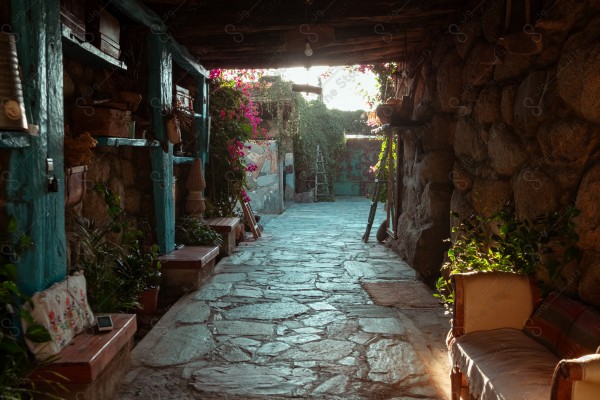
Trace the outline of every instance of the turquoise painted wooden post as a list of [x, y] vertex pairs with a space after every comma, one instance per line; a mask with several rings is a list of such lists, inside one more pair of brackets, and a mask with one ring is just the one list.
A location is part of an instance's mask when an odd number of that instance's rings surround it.
[[210, 138], [209, 119], [209, 89], [208, 78], [201, 76], [197, 78], [198, 97], [196, 101], [197, 107], [197, 113], [202, 114], [200, 120], [196, 121], [198, 125], [197, 131], [198, 139], [198, 152], [199, 156], [203, 162], [203, 169], [205, 170], [204, 166], [208, 161], [208, 155]]
[[[59, 0], [12, 0], [11, 29], [17, 36], [17, 48], [21, 67], [25, 104], [28, 122], [39, 126], [39, 137], [31, 137], [31, 147], [12, 151], [7, 198], [7, 212], [18, 220], [20, 231], [30, 235], [36, 246], [24, 253], [18, 265], [18, 284], [24, 292], [30, 294], [64, 278], [66, 274], [66, 253], [63, 172], [63, 124], [62, 85], [63, 74]], [[55, 172], [61, 183], [58, 193], [48, 193], [46, 165], [46, 157], [54, 159]]]
[[166, 105], [172, 105], [172, 56], [162, 34], [149, 33], [147, 38], [148, 48], [149, 78], [149, 101], [152, 106], [152, 117], [154, 134], [159, 141], [166, 146], [152, 149], [152, 174], [155, 209], [157, 228], [158, 244], [162, 253], [168, 253], [174, 250], [175, 244], [175, 209], [172, 189], [173, 185], [173, 146], [167, 139], [162, 112], [162, 107]]

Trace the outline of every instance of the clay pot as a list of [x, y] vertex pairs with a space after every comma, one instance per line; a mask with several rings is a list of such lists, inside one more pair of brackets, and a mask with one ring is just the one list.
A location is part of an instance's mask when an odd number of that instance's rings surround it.
[[173, 144], [177, 144], [181, 143], [182, 139], [179, 121], [175, 116], [170, 116], [165, 119], [166, 128], [166, 132], [168, 140]]
[[158, 295], [160, 288], [159, 286], [142, 291], [139, 295], [138, 301], [142, 307], [141, 313], [147, 315], [155, 314], [157, 310], [158, 299]]

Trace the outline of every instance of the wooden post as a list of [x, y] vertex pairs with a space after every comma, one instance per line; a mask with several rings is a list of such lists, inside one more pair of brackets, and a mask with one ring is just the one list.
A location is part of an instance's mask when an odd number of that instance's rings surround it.
[[172, 193], [173, 179], [173, 145], [167, 140], [161, 107], [172, 104], [172, 57], [168, 47], [161, 36], [150, 32], [147, 37], [148, 49], [149, 79], [149, 101], [152, 106], [152, 113], [153, 129], [156, 137], [164, 146], [152, 148], [152, 171], [151, 178], [153, 182], [153, 186], [158, 243], [161, 253], [169, 253], [175, 249], [175, 207]]
[[199, 76], [197, 80], [198, 97], [194, 103], [195, 111], [199, 116], [196, 120], [197, 149], [199, 157], [200, 157], [203, 163], [203, 170], [205, 170], [205, 165], [208, 161], [210, 134], [209, 102], [209, 86], [208, 81], [205, 76]]
[[[27, 233], [35, 244], [34, 248], [25, 251], [19, 263], [17, 280], [20, 288], [27, 294], [46, 288], [66, 275], [66, 249], [64, 203], [63, 141], [64, 137], [63, 120], [62, 80], [63, 76], [60, 13], [59, 0], [12, 0], [11, 30], [18, 35], [17, 48], [21, 70], [26, 113], [28, 122], [39, 126], [39, 137], [30, 137], [30, 147], [11, 151], [9, 182], [7, 186], [7, 213], [16, 217], [19, 224], [19, 234]], [[53, 158], [55, 173], [60, 183], [59, 192], [48, 192], [46, 158]]]

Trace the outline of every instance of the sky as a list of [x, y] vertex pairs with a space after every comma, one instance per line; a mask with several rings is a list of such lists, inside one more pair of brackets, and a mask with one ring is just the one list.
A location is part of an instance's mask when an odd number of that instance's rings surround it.
[[[361, 73], [348, 71], [341, 67], [334, 67], [333, 72], [328, 78], [322, 79], [323, 91], [323, 99], [328, 108], [333, 108], [350, 111], [355, 110], [368, 110], [373, 109], [367, 103], [366, 97], [359, 93], [360, 89], [367, 90], [373, 97], [377, 91], [375, 77], [371, 72]], [[284, 80], [288, 80], [298, 84], [306, 84], [318, 86], [318, 77], [324, 72], [332, 67], [312, 67], [309, 69], [301, 67], [283, 69], [279, 70]], [[313, 99], [317, 96], [313, 94], [305, 95], [308, 99]]]

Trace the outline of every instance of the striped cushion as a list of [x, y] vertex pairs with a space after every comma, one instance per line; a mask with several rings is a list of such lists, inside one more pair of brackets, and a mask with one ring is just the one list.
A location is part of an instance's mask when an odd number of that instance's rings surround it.
[[586, 309], [585, 305], [555, 292], [549, 294], [526, 322], [524, 331], [529, 335], [547, 347], [560, 357], [562, 357], [561, 351], [562, 345], [559, 350], [559, 345], [575, 321]]
[[600, 345], [600, 312], [596, 311], [591, 308], [587, 308], [575, 321], [572, 325], [567, 334], [563, 336], [558, 345], [557, 352], [562, 358], [577, 358], [587, 354], [591, 354], [595, 352]]

